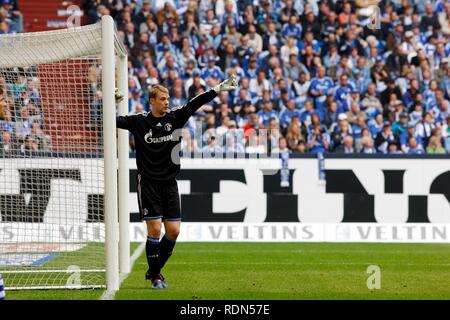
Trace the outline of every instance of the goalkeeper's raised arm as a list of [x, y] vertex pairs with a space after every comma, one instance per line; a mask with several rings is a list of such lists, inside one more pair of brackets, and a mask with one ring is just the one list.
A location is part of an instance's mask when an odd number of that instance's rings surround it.
[[232, 76], [209, 90], [197, 96], [190, 100], [187, 104], [182, 107], [173, 110], [174, 117], [176, 118], [178, 123], [177, 127], [183, 127], [190, 117], [201, 107], [214, 99], [220, 92], [227, 91], [231, 91], [236, 89], [238, 85], [237, 77], [233, 74]]
[[[238, 86], [238, 81], [236, 75], [231, 75], [230, 77], [211, 89], [191, 99], [186, 105], [174, 108], [171, 112], [169, 106], [169, 98], [170, 98], [168, 89], [160, 85], [152, 85], [149, 91], [149, 102], [151, 106], [151, 112], [154, 117], [162, 117], [170, 112], [175, 119], [175, 128], [181, 128], [194, 113], [201, 107], [214, 99], [220, 92], [227, 91], [234, 91]], [[131, 130], [129, 121], [132, 120], [124, 117], [117, 117], [117, 127], [123, 129]], [[121, 94], [117, 88], [115, 94], [116, 103], [121, 102], [124, 98], [122, 92]]]

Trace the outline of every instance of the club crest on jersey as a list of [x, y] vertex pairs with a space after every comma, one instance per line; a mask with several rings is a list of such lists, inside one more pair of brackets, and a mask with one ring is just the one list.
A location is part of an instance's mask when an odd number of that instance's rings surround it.
[[167, 122], [164, 126], [164, 130], [166, 131], [170, 131], [172, 128], [172, 124], [168, 123]]
[[152, 138], [152, 129], [150, 129], [148, 133], [144, 136], [144, 139], [147, 141], [150, 139], [148, 138]]

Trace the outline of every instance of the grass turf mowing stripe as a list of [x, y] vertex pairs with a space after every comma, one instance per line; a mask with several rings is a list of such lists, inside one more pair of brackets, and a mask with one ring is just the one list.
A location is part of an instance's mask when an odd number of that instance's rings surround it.
[[[163, 271], [169, 283], [169, 289], [157, 291], [150, 289], [150, 283], [144, 280], [144, 273], [148, 269], [144, 253], [140, 256], [128, 278], [122, 283], [121, 290], [116, 293], [115, 299], [241, 299], [245, 300], [262, 299], [450, 299], [450, 244], [420, 244], [328, 243], [178, 243], [172, 257]], [[10, 291], [6, 293], [8, 299], [98, 299], [104, 290], [38, 290], [36, 291]], [[369, 276], [366, 272], [368, 265], [378, 265], [381, 269], [381, 290], [369, 290], [366, 285]], [[133, 252], [140, 244], [135, 242], [131, 247]]]
[[[144, 254], [139, 258], [132, 272], [116, 294], [116, 299], [174, 299], [178, 300], [217, 299], [282, 299], [286, 300], [297, 299], [450, 299], [450, 244], [400, 244], [348, 243], [179, 243], [163, 272], [169, 284], [169, 290], [151, 290], [149, 282], [142, 280], [148, 266]], [[367, 268], [371, 265], [378, 265], [381, 270], [381, 289], [371, 290], [367, 289]]]

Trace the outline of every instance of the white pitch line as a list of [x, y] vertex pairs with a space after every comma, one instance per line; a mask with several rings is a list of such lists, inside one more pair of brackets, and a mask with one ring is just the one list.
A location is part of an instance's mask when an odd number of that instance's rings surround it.
[[[130, 259], [131, 266], [131, 270], [132, 269], [137, 259], [138, 259], [145, 249], [146, 242], [142, 243], [141, 243], [139, 247], [133, 252], [133, 254]], [[109, 291], [105, 290], [105, 291], [99, 299], [100, 300], [114, 300], [115, 296], [115, 295], [117, 291]], [[119, 281], [119, 287], [128, 276], [130, 274], [120, 274]]]
[[[171, 265], [273, 265], [273, 263], [265, 262], [172, 262]], [[318, 262], [314, 263], [294, 262], [277, 262], [278, 265], [323, 265], [367, 265], [376, 264], [376, 262]], [[430, 263], [426, 264], [414, 263], [407, 263], [403, 264], [393, 263], [377, 263], [384, 266], [392, 265], [399, 266], [450, 266], [450, 263]]]

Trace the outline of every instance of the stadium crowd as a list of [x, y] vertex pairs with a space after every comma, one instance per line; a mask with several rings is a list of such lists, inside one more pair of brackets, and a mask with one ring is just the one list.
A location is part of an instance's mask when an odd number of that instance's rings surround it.
[[[234, 73], [240, 78], [240, 88], [231, 94], [223, 94], [216, 99], [213, 104], [202, 108], [196, 117], [202, 124], [190, 121], [183, 145], [185, 151], [196, 150], [198, 142], [191, 137], [201, 124], [205, 145], [201, 151], [232, 151], [265, 152], [265, 147], [250, 145], [245, 141], [250, 129], [266, 128], [271, 139], [281, 138], [280, 147], [297, 152], [388, 153], [448, 153], [450, 149], [450, 40], [450, 1], [338, 1], [248, 0], [244, 1], [220, 0], [185, 1], [181, 0], [137, 1], [88, 1], [88, 15], [92, 23], [98, 21], [103, 14], [110, 14], [115, 18], [120, 34], [130, 53], [129, 112], [135, 113], [149, 110], [146, 87], [159, 82], [171, 89], [172, 106], [182, 105], [189, 99]], [[367, 4], [379, 5], [379, 30], [371, 17]], [[244, 132], [241, 140], [228, 138], [235, 130]]]
[[[0, 157], [5, 157], [21, 155], [27, 156], [35, 154], [39, 151], [44, 151], [48, 150], [49, 138], [42, 130], [42, 126], [39, 94], [34, 82], [23, 75], [16, 73], [12, 73], [8, 74], [0, 69], [0, 109], [2, 113], [0, 116]], [[19, 33], [23, 31], [23, 21], [17, 0], [0, 0], [0, 34]]]
[[[189, 122], [183, 133], [182, 151], [263, 153], [277, 149], [301, 153], [336, 152], [340, 153], [395, 154], [450, 153], [450, 0], [354, 0], [203, 0], [199, 1], [177, 0], [85, 0], [84, 9], [91, 24], [99, 21], [103, 15], [111, 14], [116, 22], [119, 33], [129, 52], [129, 114], [150, 111], [147, 87], [159, 83], [170, 88], [172, 107], [183, 105], [189, 99], [215, 85], [233, 73], [239, 77], [239, 87], [235, 92], [221, 94], [209, 105], [204, 106]], [[193, 137], [201, 131], [201, 142]], [[130, 148], [135, 149], [130, 136]]]
[[2, 34], [15, 33], [19, 33], [23, 31], [23, 18], [19, 8], [18, 0], [0, 0], [0, 35]]

